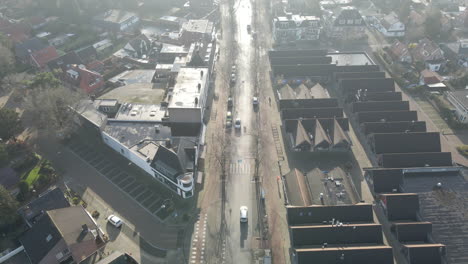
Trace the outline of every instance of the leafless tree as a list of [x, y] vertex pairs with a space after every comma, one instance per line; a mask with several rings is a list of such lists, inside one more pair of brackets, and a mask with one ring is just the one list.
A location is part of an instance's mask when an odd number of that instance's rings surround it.
[[45, 130], [54, 134], [59, 137], [66, 137], [76, 129], [76, 124], [73, 119], [75, 116], [74, 112], [69, 108], [76, 105], [78, 102], [87, 97], [84, 93], [67, 88], [63, 86], [59, 86], [55, 88], [47, 87], [28, 91], [27, 95], [24, 102], [25, 115], [25, 119], [37, 128]]
[[2, 77], [9, 73], [12, 69], [14, 67], [14, 63], [15, 63], [13, 54], [10, 49], [1, 44], [0, 45], [0, 77]]

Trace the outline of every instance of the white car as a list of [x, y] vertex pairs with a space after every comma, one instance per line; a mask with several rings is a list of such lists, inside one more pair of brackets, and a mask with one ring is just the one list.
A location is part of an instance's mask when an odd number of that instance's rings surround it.
[[110, 223], [116, 227], [118, 228], [122, 226], [123, 222], [120, 218], [114, 215], [110, 215], [107, 219], [109, 223]]
[[237, 129], [241, 129], [241, 122], [240, 118], [236, 118], [234, 125], [235, 128]]
[[258, 97], [253, 97], [253, 105], [254, 107], [258, 106], [259, 102]]
[[241, 206], [240, 209], [240, 222], [248, 222], [248, 207], [246, 206]]

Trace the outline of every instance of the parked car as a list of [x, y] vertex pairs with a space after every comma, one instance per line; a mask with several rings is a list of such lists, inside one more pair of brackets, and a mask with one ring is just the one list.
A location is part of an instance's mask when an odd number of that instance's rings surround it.
[[233, 101], [232, 97], [229, 97], [227, 103], [228, 109], [231, 109], [233, 106]]
[[253, 97], [253, 106], [256, 107], [260, 104], [259, 103], [258, 97]]
[[236, 73], [232, 73], [231, 75], [231, 79], [230, 80], [231, 84], [235, 84], [237, 79]]
[[235, 128], [240, 130], [241, 128], [241, 119], [240, 118], [236, 118], [234, 125]]
[[110, 215], [107, 219], [109, 223], [113, 225], [118, 228], [122, 226], [123, 222], [120, 218], [114, 215]]
[[240, 209], [240, 222], [244, 223], [248, 222], [248, 207], [246, 206], [241, 206]]

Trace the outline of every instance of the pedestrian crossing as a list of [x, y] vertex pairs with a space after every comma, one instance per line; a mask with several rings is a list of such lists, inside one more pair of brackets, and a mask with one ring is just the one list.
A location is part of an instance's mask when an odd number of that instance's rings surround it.
[[253, 170], [252, 166], [253, 167], [250, 160], [236, 160], [238, 161], [234, 161], [229, 164], [229, 170], [230, 174], [240, 174], [238, 175], [245, 174], [249, 174], [254, 171]]

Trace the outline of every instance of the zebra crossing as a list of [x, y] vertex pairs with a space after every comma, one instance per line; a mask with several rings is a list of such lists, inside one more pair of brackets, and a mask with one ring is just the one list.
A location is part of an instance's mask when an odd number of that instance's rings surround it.
[[235, 160], [237, 161], [232, 161], [229, 165], [229, 172], [232, 174], [239, 174], [237, 175], [249, 174], [254, 171], [253, 170], [252, 162], [251, 160]]

